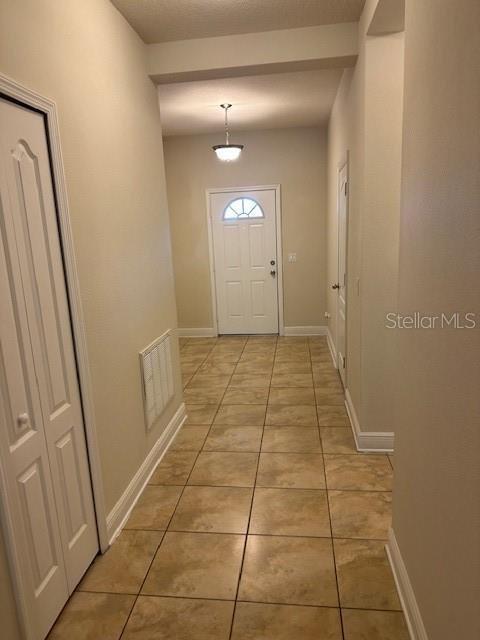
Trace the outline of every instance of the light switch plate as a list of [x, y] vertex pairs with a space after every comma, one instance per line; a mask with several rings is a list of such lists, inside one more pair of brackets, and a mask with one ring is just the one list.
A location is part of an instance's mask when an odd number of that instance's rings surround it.
[[297, 254], [295, 253], [289, 253], [288, 256], [288, 261], [289, 263], [293, 263], [297, 261]]

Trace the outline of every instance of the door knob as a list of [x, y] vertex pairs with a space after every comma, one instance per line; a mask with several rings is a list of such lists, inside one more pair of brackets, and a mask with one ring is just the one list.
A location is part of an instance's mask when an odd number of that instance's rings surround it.
[[337, 283], [336, 283], [334, 284], [333, 284], [331, 288], [335, 290], [335, 289], [339, 289], [340, 287], [341, 286]]
[[273, 277], [275, 277], [276, 273], [276, 270], [272, 269], [270, 272], [270, 275]]

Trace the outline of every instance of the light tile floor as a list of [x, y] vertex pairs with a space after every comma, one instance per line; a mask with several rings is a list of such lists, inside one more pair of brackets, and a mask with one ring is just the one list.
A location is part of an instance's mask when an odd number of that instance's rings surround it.
[[93, 563], [50, 634], [51, 640], [297, 640], [408, 640], [408, 634], [384, 548], [391, 516], [392, 459], [385, 455], [361, 455], [355, 450], [338, 374], [333, 368], [325, 338], [280, 338], [268, 336], [181, 339], [181, 361], [188, 420], [153, 475], [119, 538], [108, 552]]

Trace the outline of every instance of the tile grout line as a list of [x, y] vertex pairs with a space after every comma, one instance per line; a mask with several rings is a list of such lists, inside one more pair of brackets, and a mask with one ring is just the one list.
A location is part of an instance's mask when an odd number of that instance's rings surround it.
[[[341, 536], [324, 536], [309, 534], [311, 535], [294, 534], [290, 533], [286, 534], [282, 533], [254, 533], [250, 534], [259, 537], [280, 537], [301, 538], [299, 539], [308, 538], [358, 541], [387, 543], [388, 538], [372, 538], [360, 537], [356, 538], [343, 535]], [[169, 532], [180, 533], [197, 533], [205, 535], [245, 535], [245, 532], [219, 531], [186, 530], [178, 529], [170, 529], [166, 530], [160, 529], [126, 529], [127, 531], [138, 532], [136, 531], [149, 532], [158, 532], [165, 533]], [[76, 589], [79, 591], [88, 591], [88, 589]], [[199, 486], [204, 487], [206, 485], [187, 485], [190, 486]], [[239, 488], [235, 487], [227, 486], [222, 488]], [[318, 489], [312, 490], [318, 492], [324, 490]], [[240, 487], [247, 489], [252, 489], [252, 487]], [[264, 487], [254, 487], [257, 488], [264, 489]], [[206, 487], [207, 488], [219, 488], [217, 487]], [[291, 491], [288, 488], [284, 490]]]
[[[260, 444], [260, 449], [258, 453], [255, 475], [252, 490], [252, 494], [245, 536], [243, 551], [241, 560], [233, 609], [229, 635], [229, 640], [231, 640], [233, 632], [237, 605], [245, 558], [250, 527], [251, 515], [252, 515], [258, 471], [260, 464], [261, 451], [265, 429], [265, 425], [268, 405], [268, 400], [270, 392], [273, 372], [273, 365], [270, 375], [270, 383], [268, 387], [267, 403], [266, 405], [263, 423], [262, 434]], [[278, 340], [278, 336], [275, 345], [275, 354], [277, 348]]]
[[[386, 494], [392, 494], [390, 490], [341, 489], [311, 488], [313, 487], [298, 487], [271, 485], [258, 485], [259, 488], [268, 489], [273, 489], [297, 491], [328, 491], [332, 492], [336, 491], [344, 493], [363, 493]], [[244, 488], [251, 489], [253, 485], [227, 485], [219, 484], [215, 485], [211, 484], [190, 484], [189, 486], [216, 488]], [[286, 452], [270, 452], [248, 451], [210, 451], [208, 450], [204, 453], [251, 453], [255, 454], [264, 453], [279, 453], [283, 455]], [[175, 486], [180, 487], [186, 486], [182, 483], [178, 484], [157, 484], [149, 483], [148, 486], [171, 487]], [[301, 452], [292, 455], [321, 455], [321, 452], [312, 454]], [[122, 529], [129, 530], [136, 530], [126, 526]], [[201, 453], [201, 451], [188, 451], [192, 453]], [[137, 530], [150, 530], [141, 528]]]
[[[235, 374], [238, 365], [248, 343], [248, 337], [243, 346], [240, 355], [236, 362], [225, 389], [212, 420], [209, 430], [206, 435], [201, 448], [193, 465], [185, 485], [186, 486], [201, 452], [204, 451], [204, 446], [212, 428], [228, 389], [231, 383], [233, 375]], [[242, 569], [246, 546], [250, 517], [253, 503], [254, 489], [254, 485], [252, 488], [252, 496], [250, 506], [249, 516], [244, 541], [241, 561], [236, 593], [237, 596], [239, 589]], [[236, 602], [236, 595], [235, 598], [232, 614], [229, 637], [230, 637], [233, 629], [233, 623], [235, 614]], [[258, 453], [256, 473], [257, 474], [260, 455]], [[184, 491], [183, 489], [174, 512], [174, 514]], [[173, 515], [169, 522], [167, 529], [170, 526]], [[262, 431], [262, 440], [263, 438], [263, 429]], [[195, 485], [198, 486], [206, 486], [204, 485]], [[264, 418], [264, 425], [265, 423], [265, 416]]]
[[[264, 601], [260, 600], [243, 600], [241, 599], [237, 602], [250, 604], [277, 605], [289, 607], [298, 607], [302, 608], [306, 607], [314, 609], [330, 609], [338, 611], [341, 610], [368, 611], [395, 613], [403, 612], [401, 609], [388, 609], [357, 607], [351, 606], [340, 607], [328, 605], [306, 604]], [[232, 603], [235, 601], [224, 598], [219, 598], [191, 596], [179, 596], [170, 594], [166, 595], [145, 594], [141, 594], [143, 598], [157, 599], [164, 598], [184, 600], [184, 599], [214, 602], [225, 602]], [[95, 595], [128, 596], [135, 596], [135, 593], [100, 591], [85, 591], [80, 592]]]
[[[330, 505], [326, 470], [325, 465], [325, 458], [323, 448], [323, 443], [321, 438], [320, 423], [318, 416], [318, 405], [316, 405], [316, 411], [318, 430], [321, 446], [321, 452], [323, 464], [323, 469], [325, 481], [325, 486], [327, 502], [327, 509], [331, 536], [330, 538], [331, 542], [333, 566], [335, 577], [335, 583], [336, 587], [339, 611], [339, 616], [340, 628], [343, 640], [345, 640], [345, 632], [343, 622], [343, 618], [341, 610], [341, 601], [336, 559], [333, 533], [331, 512], [330, 511]], [[309, 344], [310, 361], [312, 368], [312, 377], [313, 375], [313, 363], [311, 358], [310, 343]], [[315, 386], [314, 385], [315, 400], [316, 398]]]

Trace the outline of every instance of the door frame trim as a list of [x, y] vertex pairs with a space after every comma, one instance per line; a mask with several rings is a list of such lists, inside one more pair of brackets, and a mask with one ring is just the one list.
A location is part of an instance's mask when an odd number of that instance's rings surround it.
[[[340, 172], [346, 166], [347, 180], [346, 209], [345, 244], [345, 267], [347, 283], [347, 294], [345, 298], [345, 358], [347, 357], [348, 337], [347, 327], [348, 317], [348, 248], [349, 226], [350, 179], [349, 150], [346, 150], [345, 154], [337, 166], [337, 177], [336, 181], [337, 185], [337, 201], [336, 205], [337, 223], [337, 273], [336, 282], [339, 282], [340, 272], [339, 268], [340, 248], [339, 204], [340, 204], [339, 193]], [[336, 322], [335, 359], [337, 368], [340, 372], [340, 367], [344, 364], [339, 362], [338, 353], [338, 346], [339, 334], [338, 330], [339, 320], [339, 296], [337, 290], [336, 303]], [[348, 376], [348, 370], [345, 366], [345, 386], [347, 386]]]
[[[88, 356], [86, 334], [71, 225], [56, 103], [10, 78], [0, 72], [0, 94], [19, 104], [42, 113], [45, 117], [47, 142], [49, 149], [59, 234], [63, 263], [78, 376], [89, 467], [100, 550], [104, 552], [109, 545], [103, 483], [93, 401], [92, 384]], [[18, 555], [19, 550], [16, 544], [12, 523], [9, 517], [4, 490], [5, 484], [1, 476], [2, 484], [0, 503], [2, 521], [1, 525], [5, 540], [7, 554], [11, 569], [14, 594], [17, 602], [19, 619], [24, 635], [28, 637], [26, 622], [28, 618], [20, 587]]]
[[271, 190], [275, 191], [275, 212], [276, 234], [277, 264], [277, 289], [278, 311], [278, 333], [282, 336], [285, 334], [284, 315], [283, 275], [282, 230], [281, 201], [281, 184], [272, 184], [270, 185], [262, 185], [235, 187], [206, 188], [206, 206], [210, 276], [212, 319], [214, 335], [218, 336], [218, 323], [216, 289], [216, 284], [214, 264], [214, 253], [213, 228], [211, 219], [210, 196], [216, 193], [230, 193], [260, 191]]

